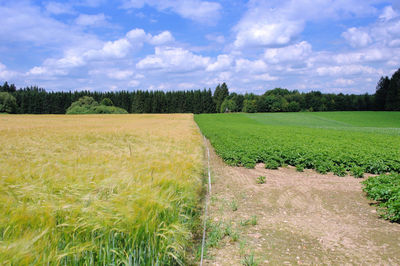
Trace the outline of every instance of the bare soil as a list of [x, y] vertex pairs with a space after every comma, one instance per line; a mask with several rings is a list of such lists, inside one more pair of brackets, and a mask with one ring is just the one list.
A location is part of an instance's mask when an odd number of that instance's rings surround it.
[[[259, 164], [253, 169], [227, 166], [214, 152], [208, 143], [210, 149], [212, 178], [212, 191], [209, 208], [209, 220], [229, 226], [240, 235], [237, 241], [228, 236], [224, 237], [216, 248], [208, 248], [205, 265], [241, 265], [252, 253], [259, 265], [271, 264], [304, 265], [314, 264], [339, 265], [400, 265], [400, 224], [392, 223], [380, 218], [373, 203], [366, 198], [361, 182], [366, 179], [357, 179], [351, 176], [339, 177], [332, 174], [321, 175], [311, 170], [297, 172], [295, 168], [290, 166], [276, 170], [265, 169], [263, 164]], [[266, 184], [256, 184], [257, 176], [266, 176]], [[257, 221], [256, 225], [246, 224], [254, 215]]]

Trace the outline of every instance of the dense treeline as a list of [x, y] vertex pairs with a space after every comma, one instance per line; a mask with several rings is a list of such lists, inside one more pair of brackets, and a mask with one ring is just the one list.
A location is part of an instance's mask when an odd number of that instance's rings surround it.
[[[48, 92], [43, 89], [36, 87], [27, 87], [22, 89], [16, 90], [14, 85], [7, 85], [7, 81], [3, 86], [0, 86], [0, 91], [8, 92], [15, 97], [17, 106], [15, 113], [26, 114], [65, 114], [67, 109], [71, 106], [72, 103], [77, 101], [84, 96], [88, 96], [99, 102], [106, 98], [110, 99], [116, 107], [122, 108], [126, 110], [130, 113], [206, 113], [215, 112], [215, 104], [214, 104], [211, 90], [181, 91], [172, 92], [154, 91], [142, 91], [94, 92], [89, 91], [61, 92]], [[13, 86], [14, 90], [10, 90], [10, 86]]]
[[377, 110], [400, 111], [400, 69], [398, 69], [392, 76], [391, 78], [387, 77], [381, 77], [378, 83], [376, 92], [375, 96], [376, 100], [376, 106]]
[[349, 94], [324, 94], [318, 91], [313, 91], [306, 93], [301, 93], [297, 90], [291, 91], [279, 88], [267, 91], [262, 95], [229, 93], [227, 84], [218, 85], [212, 94], [211, 89], [183, 91], [140, 91], [94, 92], [89, 91], [61, 92], [48, 92], [41, 88], [35, 87], [28, 87], [20, 89], [16, 89], [15, 85], [5, 82], [0, 88], [0, 112], [35, 114], [64, 114], [71, 104], [84, 96], [92, 97], [95, 101], [99, 102], [108, 97], [115, 106], [125, 109], [130, 113], [204, 113], [227, 112], [287, 112], [310, 111], [356, 111], [379, 110], [400, 110], [400, 69], [393, 74], [392, 78], [382, 77], [378, 83], [375, 95], [365, 94], [361, 95]]

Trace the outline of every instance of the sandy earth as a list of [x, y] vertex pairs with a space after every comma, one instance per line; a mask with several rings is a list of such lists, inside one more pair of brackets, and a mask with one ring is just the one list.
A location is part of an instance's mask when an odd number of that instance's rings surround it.
[[[212, 180], [212, 192], [209, 208], [209, 218], [216, 223], [229, 224], [239, 235], [239, 239], [234, 242], [230, 236], [225, 236], [216, 248], [209, 248], [205, 265], [240, 265], [248, 254], [253, 254], [259, 265], [272, 264], [306, 264], [349, 265], [353, 264], [372, 265], [400, 265], [400, 224], [392, 223], [380, 218], [375, 209], [362, 191], [361, 180], [349, 176], [340, 177], [330, 174], [322, 175], [310, 170], [298, 172], [292, 167], [281, 168], [277, 170], [266, 170], [261, 163], [254, 169], [226, 166], [209, 145], [211, 158]], [[243, 225], [243, 221], [250, 219], [256, 215], [257, 225]], [[266, 184], [256, 184], [256, 178], [261, 175], [266, 176]], [[232, 207], [235, 202], [237, 206], [237, 211]]]

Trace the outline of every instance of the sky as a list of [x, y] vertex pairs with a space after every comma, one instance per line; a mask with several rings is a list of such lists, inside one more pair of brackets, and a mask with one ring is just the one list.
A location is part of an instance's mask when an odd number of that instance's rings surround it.
[[380, 76], [391, 76], [400, 66], [400, 1], [366, 0], [226, 0], [109, 0], [38, 1], [0, 0], [0, 82], [7, 81], [21, 87], [35, 85], [50, 91], [87, 90], [96, 91], [139, 90], [184, 90], [214, 88], [220, 83], [226, 82], [231, 92], [260, 94], [277, 87], [304, 92], [316, 90], [326, 93], [374, 93]]

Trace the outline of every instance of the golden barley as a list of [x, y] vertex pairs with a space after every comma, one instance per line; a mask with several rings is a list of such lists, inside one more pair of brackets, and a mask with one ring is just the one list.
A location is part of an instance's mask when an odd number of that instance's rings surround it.
[[20, 116], [4, 115], [0, 117], [0, 261], [13, 264], [107, 264], [111, 262], [127, 264], [159, 264], [182, 263], [185, 256], [185, 246], [190, 238], [191, 227], [197, 211], [201, 188], [202, 162], [202, 140], [191, 114], [177, 115], [88, 115], [70, 116], [54, 115], [32, 116], [24, 115]]

